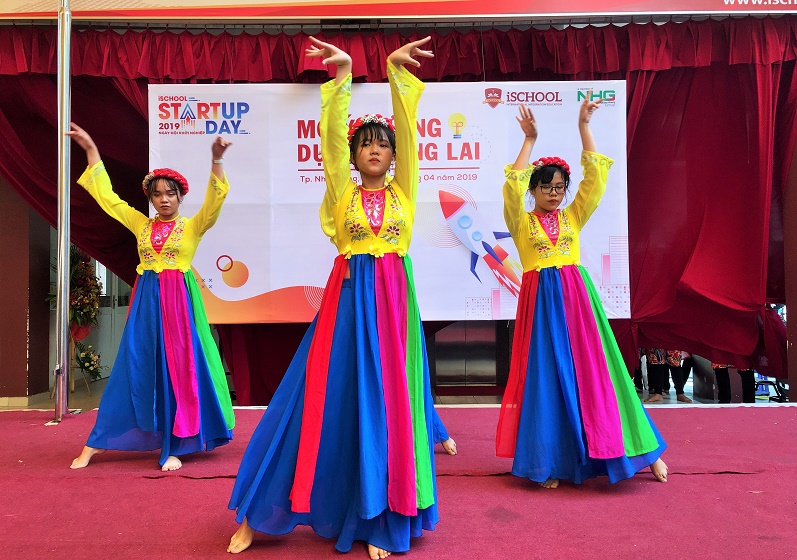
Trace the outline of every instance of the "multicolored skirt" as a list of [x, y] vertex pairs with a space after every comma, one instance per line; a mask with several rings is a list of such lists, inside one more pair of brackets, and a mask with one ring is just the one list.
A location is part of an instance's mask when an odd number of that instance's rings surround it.
[[164, 463], [168, 457], [211, 449], [229, 442], [233, 438], [234, 417], [224, 371], [216, 345], [211, 335], [197, 283], [192, 273], [175, 270], [165, 270], [159, 273], [146, 271], [136, 279], [127, 320], [116, 359], [101, 400], [96, 422], [87, 442], [88, 446], [104, 449], [146, 451], [161, 449], [160, 464]]
[[642, 406], [626, 368], [597, 293], [587, 272], [579, 264], [526, 272], [523, 276], [515, 329], [509, 379], [503, 400], [498, 424], [496, 450], [498, 456], [514, 458], [512, 474], [539, 482], [549, 479], [565, 479], [576, 483], [601, 475], [607, 475], [612, 483], [628, 478], [657, 460], [667, 445]]
[[[423, 530], [433, 530], [438, 518], [433, 444], [433, 407], [424, 339], [416, 301], [410, 258], [389, 254], [376, 258], [370, 255], [353, 255], [348, 261], [339, 255], [327, 285], [319, 314], [310, 326], [281, 383], [251, 439], [241, 463], [229, 505], [240, 524], [245, 519], [254, 530], [274, 535], [286, 534], [298, 525], [310, 525], [319, 536], [336, 539], [336, 549], [346, 553], [357, 539], [394, 552], [409, 550], [410, 537], [420, 536]], [[348, 266], [351, 278], [343, 279]]]

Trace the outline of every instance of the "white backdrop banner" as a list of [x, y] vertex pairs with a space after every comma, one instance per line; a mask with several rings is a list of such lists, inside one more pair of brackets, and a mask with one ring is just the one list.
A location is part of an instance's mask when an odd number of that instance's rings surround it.
[[[523, 136], [515, 118], [521, 103], [533, 109], [540, 133], [531, 159], [555, 154], [569, 161], [572, 171], [570, 201], [581, 178], [579, 136], [577, 126], [578, 107], [589, 89], [605, 100], [590, 122], [599, 151], [615, 159], [601, 205], [581, 234], [582, 263], [589, 271], [611, 319], [630, 317], [627, 227], [626, 97], [624, 81], [570, 82], [428, 83], [420, 104], [418, 127], [420, 174], [418, 205], [411, 249], [421, 315], [425, 320], [514, 319], [520, 270], [518, 254], [506, 231], [502, 210], [503, 167], [516, 158]], [[180, 211], [192, 216], [201, 204], [210, 169], [210, 144], [218, 134], [234, 142], [225, 155], [225, 170], [232, 186], [217, 224], [204, 237], [193, 263], [211, 323], [310, 322], [318, 308], [336, 250], [320, 230], [318, 212], [324, 189], [318, 130], [320, 95], [318, 85], [295, 84], [215, 85], [149, 85], [150, 166], [175, 168], [187, 177], [192, 188]], [[351, 108], [352, 118], [368, 112], [391, 114], [388, 84], [354, 84]]]

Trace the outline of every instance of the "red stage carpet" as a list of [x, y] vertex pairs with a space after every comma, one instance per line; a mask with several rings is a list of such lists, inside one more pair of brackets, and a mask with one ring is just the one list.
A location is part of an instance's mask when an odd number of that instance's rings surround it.
[[[545, 490], [508, 474], [512, 461], [494, 457], [494, 434], [498, 408], [442, 408], [438, 410], [461, 451], [455, 458], [436, 453], [441, 520], [436, 530], [414, 541], [412, 551], [399, 557], [422, 559], [651, 559], [789, 559], [797, 557], [794, 523], [797, 504], [797, 407], [760, 405], [748, 408], [653, 408], [649, 411], [670, 445], [664, 456], [672, 471], [668, 484], [656, 483], [649, 471], [614, 486], [599, 478], [577, 487], [566, 483], [556, 490]], [[182, 470], [162, 474], [157, 468], [157, 453], [108, 452], [95, 458], [89, 468], [73, 471], [67, 467], [83, 446], [96, 412], [70, 416], [57, 426], [43, 426], [53, 412], [30, 411], [0, 412], [0, 478], [3, 482], [0, 545], [3, 559], [155, 558], [229, 558], [224, 550], [237, 525], [226, 507], [240, 457], [263, 410], [237, 410], [236, 441], [213, 452], [185, 458]], [[258, 536], [245, 558], [343, 559], [330, 542], [303, 528], [282, 537]], [[355, 548], [346, 558], [366, 558], [365, 549]]]

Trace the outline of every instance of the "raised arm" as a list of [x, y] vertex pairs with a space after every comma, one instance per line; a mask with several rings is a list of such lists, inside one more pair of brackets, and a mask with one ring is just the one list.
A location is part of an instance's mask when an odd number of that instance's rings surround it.
[[613, 163], [612, 159], [598, 153], [590, 125], [592, 115], [599, 107], [603, 100], [591, 101], [592, 90], [589, 90], [579, 109], [578, 126], [582, 142], [582, 150], [581, 161], [583, 172], [583, 178], [579, 185], [578, 190], [569, 210], [581, 229], [597, 208], [606, 188], [609, 169]]
[[320, 127], [322, 159], [326, 183], [326, 189], [320, 212], [322, 229], [329, 238], [335, 236], [335, 209], [351, 179], [350, 154], [347, 135], [349, 130], [347, 122], [351, 97], [351, 73], [352, 63], [349, 55], [334, 45], [309, 37], [313, 45], [305, 51], [307, 57], [323, 57], [322, 64], [336, 64], [336, 78], [321, 85], [322, 104]]
[[74, 123], [70, 121], [70, 130], [65, 134], [72, 138], [86, 153], [88, 161], [88, 167], [92, 167], [101, 161], [100, 155], [97, 147], [94, 141], [86, 131]]
[[334, 45], [320, 41], [314, 37], [310, 36], [309, 39], [312, 44], [310, 48], [306, 49], [306, 56], [313, 58], [323, 57], [321, 62], [325, 65], [332, 64], [336, 65], [336, 76], [334, 85], [340, 85], [348, 76], [352, 71], [352, 59], [347, 53]]
[[212, 158], [211, 173], [206, 191], [205, 198], [202, 205], [190, 222], [198, 235], [202, 235], [215, 224], [220, 214], [222, 205], [229, 191], [229, 186], [223, 166], [224, 156], [227, 149], [232, 143], [218, 135], [211, 146]]
[[223, 163], [224, 161], [224, 154], [228, 147], [232, 144], [230, 141], [226, 140], [220, 136], [218, 136], [213, 143], [211, 148], [212, 154], [212, 160], [211, 173], [217, 177], [223, 179], [224, 175]]
[[88, 161], [88, 167], [78, 180], [79, 184], [84, 187], [97, 202], [104, 211], [134, 233], [138, 234], [139, 224], [147, 219], [145, 215], [130, 206], [113, 191], [110, 179], [102, 163], [98, 149], [90, 135], [83, 129], [74, 123], [70, 123], [70, 131], [66, 132], [86, 153]]
[[537, 125], [531, 110], [522, 104], [519, 108], [519, 114], [516, 118], [524, 135], [519, 153], [514, 164], [505, 169], [505, 181], [503, 189], [504, 203], [504, 213], [505, 221], [510, 232], [514, 237], [517, 233], [519, 226], [525, 215], [524, 205], [525, 193], [529, 185], [529, 179], [532, 171], [529, 165], [531, 153], [538, 135]]
[[425, 86], [420, 80], [404, 68], [405, 63], [420, 68], [420, 63], [415, 57], [434, 57], [432, 51], [419, 48], [430, 42], [431, 36], [406, 44], [389, 55], [387, 72], [389, 79], [396, 132], [396, 149], [395, 182], [403, 191], [414, 207], [418, 188], [419, 170], [417, 139], [417, 111], [420, 98]]
[[597, 152], [595, 142], [589, 125], [592, 115], [599, 107], [603, 100], [602, 98], [595, 101], [591, 101], [592, 94], [592, 90], [589, 90], [586, 97], [580, 106], [578, 124], [580, 134], [582, 142], [582, 149], [586, 151]]
[[528, 167], [532, 150], [538, 136], [538, 132], [535, 119], [531, 110], [523, 105], [519, 106], [519, 114], [516, 118], [524, 135], [524, 139], [520, 151], [513, 167], [514, 170], [523, 170]]

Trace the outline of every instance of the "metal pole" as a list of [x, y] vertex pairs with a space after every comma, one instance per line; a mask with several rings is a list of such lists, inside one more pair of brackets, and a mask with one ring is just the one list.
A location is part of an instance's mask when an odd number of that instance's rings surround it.
[[789, 402], [797, 402], [797, 395], [795, 391], [797, 387], [797, 252], [795, 248], [797, 244], [797, 141], [793, 153], [788, 177], [783, 189], [783, 222], [784, 250], [785, 294], [787, 312], [787, 350], [789, 393]]
[[60, 422], [64, 414], [68, 413], [68, 381], [71, 358], [69, 354], [69, 303], [70, 285], [69, 281], [70, 263], [70, 249], [69, 245], [70, 233], [70, 138], [64, 134], [69, 130], [70, 114], [70, 50], [71, 14], [68, 0], [59, 0], [58, 23], [58, 128], [58, 225], [56, 335], [57, 361], [54, 372], [55, 376], [55, 422]]

